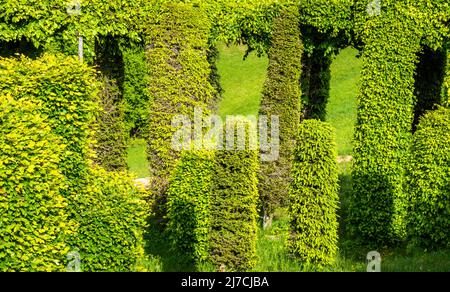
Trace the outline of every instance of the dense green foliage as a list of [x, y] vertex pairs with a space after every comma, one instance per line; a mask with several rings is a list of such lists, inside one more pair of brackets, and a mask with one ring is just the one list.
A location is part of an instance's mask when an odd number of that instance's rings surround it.
[[208, 260], [209, 252], [208, 238], [209, 230], [209, 202], [212, 188], [211, 181], [213, 161], [212, 153], [208, 152], [184, 152], [171, 180], [170, 186], [167, 192], [167, 216], [168, 218], [167, 231], [174, 248], [179, 252], [187, 256], [187, 258], [195, 264]]
[[205, 13], [201, 9], [187, 4], [166, 4], [159, 23], [148, 28], [147, 49], [147, 58], [149, 66], [149, 90], [150, 100], [148, 126], [148, 145], [147, 149], [153, 188], [158, 195], [163, 194], [166, 189], [171, 173], [176, 165], [179, 158], [180, 152], [172, 149], [172, 137], [177, 128], [172, 125], [173, 118], [178, 115], [184, 115], [192, 120], [194, 115], [194, 108], [202, 109], [205, 115], [209, 114], [207, 108], [215, 99], [214, 90], [209, 80], [211, 72], [207, 57], [208, 44], [210, 25]]
[[[33, 243], [47, 245], [47, 240], [55, 240], [55, 253], [62, 254], [66, 247], [61, 239], [71, 227], [57, 236], [51, 220], [34, 209], [37, 204], [49, 205], [63, 222], [78, 218], [83, 202], [98, 193], [132, 193], [129, 180], [121, 181], [100, 171], [103, 178], [96, 177], [97, 170], [90, 169], [95, 147], [94, 136], [98, 135], [97, 162], [110, 169], [122, 168], [124, 164], [123, 116], [121, 90], [131, 106], [127, 108], [128, 129], [134, 134], [148, 116], [148, 153], [153, 186], [158, 195], [164, 192], [181, 154], [170, 148], [171, 137], [176, 129], [170, 125], [174, 115], [179, 114], [192, 118], [193, 108], [213, 109], [218, 97], [213, 45], [216, 40], [242, 43], [259, 52], [270, 52], [270, 43], [279, 33], [272, 25], [284, 6], [297, 2], [305, 49], [305, 66], [303, 82], [306, 105], [306, 117], [324, 118], [329, 88], [329, 68], [332, 52], [350, 43], [361, 49], [364, 65], [360, 89], [355, 141], [354, 191], [351, 199], [349, 224], [354, 234], [374, 243], [391, 243], [405, 238], [408, 205], [416, 215], [410, 217], [414, 239], [444, 245], [446, 240], [439, 226], [448, 226], [447, 214], [440, 201], [435, 204], [432, 199], [447, 192], [445, 176], [446, 155], [428, 155], [421, 146], [438, 147], [424, 134], [426, 129], [439, 134], [447, 122], [441, 110], [426, 117], [413, 138], [416, 123], [425, 112], [441, 102], [440, 94], [445, 44], [450, 36], [450, 6], [442, 0], [333, 0], [284, 1], [272, 0], [181, 0], [140, 0], [122, 1], [90, 0], [82, 1], [82, 13], [78, 16], [68, 16], [66, 0], [21, 1], [5, 0], [0, 3], [0, 54], [10, 56], [15, 52], [25, 52], [34, 58], [47, 51], [40, 60], [34, 61], [22, 57], [0, 60], [0, 95], [24, 106], [24, 112], [6, 110], [5, 120], [15, 125], [5, 131], [7, 137], [12, 130], [28, 137], [35, 143], [23, 148], [25, 137], [13, 137], [19, 148], [5, 153], [5, 161], [13, 161], [26, 150], [45, 169], [49, 169], [48, 176], [36, 173], [36, 179], [53, 194], [52, 198], [42, 195], [42, 190], [30, 183], [27, 203], [18, 202], [30, 215], [23, 221], [25, 225], [39, 221], [50, 229], [48, 238], [36, 241], [33, 234], [26, 249], [33, 249]], [[109, 39], [119, 47], [119, 43], [144, 41], [148, 52], [122, 52], [127, 76], [107, 76], [119, 86], [102, 91], [102, 103], [97, 103], [99, 86], [93, 70], [71, 58], [52, 56], [47, 52], [75, 54], [78, 34], [85, 39], [85, 56], [90, 64], [102, 57], [98, 47], [104, 39]], [[121, 218], [137, 226], [127, 215], [134, 210], [128, 203], [112, 204], [104, 210], [84, 209], [96, 216], [102, 226], [110, 224], [111, 210], [126, 210]], [[229, 257], [229, 249], [225, 254], [227, 269], [246, 269], [252, 265], [252, 240], [249, 245], [238, 250], [246, 255], [241, 263]], [[45, 263], [50, 257], [45, 249], [16, 269], [46, 270], [52, 267]], [[110, 269], [120, 270], [132, 264], [123, 258], [122, 249], [136, 239], [121, 232], [125, 243], [112, 252], [119, 257]], [[17, 170], [21, 177], [17, 178], [18, 190], [0, 185], [0, 192], [8, 192], [6, 200], [16, 200], [27, 175]], [[108, 270], [105, 262], [93, 260], [88, 242], [83, 242], [87, 260], [86, 269]], [[91, 233], [91, 217], [80, 221], [88, 237], [97, 240]], [[419, 171], [431, 167], [427, 180], [440, 182], [432, 187], [423, 183], [425, 175]], [[245, 222], [245, 236], [253, 237], [252, 220]], [[39, 144], [41, 138], [55, 143], [55, 150]], [[418, 195], [409, 189], [412, 179], [423, 192]], [[18, 262], [10, 256], [4, 269], [12, 269]], [[20, 168], [21, 164], [5, 165], [6, 172]], [[448, 103], [449, 80], [443, 82]], [[101, 242], [116, 241], [109, 233]], [[26, 128], [14, 118], [23, 115]], [[242, 181], [242, 175], [230, 176], [235, 182]], [[446, 145], [446, 134], [436, 139]], [[107, 258], [113, 257], [104, 249], [100, 252]], [[214, 254], [213, 258], [217, 264], [222, 254]], [[426, 74], [429, 67], [436, 69], [433, 75]], [[246, 216], [253, 217], [253, 204]], [[9, 183], [15, 176], [1, 178]], [[435, 215], [438, 221], [426, 221]], [[36, 113], [32, 124], [30, 112]], [[149, 110], [143, 113], [149, 99]], [[60, 199], [68, 200], [66, 208]], [[245, 187], [253, 189], [253, 181]], [[243, 177], [252, 177], [248, 171]], [[62, 182], [56, 182], [60, 173]], [[417, 170], [411, 164], [421, 166]]]
[[101, 108], [101, 110], [97, 117], [96, 142], [94, 149], [96, 153], [95, 162], [99, 165], [108, 170], [126, 170], [126, 144], [124, 116], [124, 108], [123, 103], [120, 98], [121, 97], [120, 90], [116, 82], [105, 76], [101, 76], [101, 89], [99, 93], [99, 101]]
[[149, 211], [142, 193], [134, 187], [132, 179], [125, 173], [119, 173], [108, 172], [100, 168], [92, 168], [88, 176], [86, 189], [82, 193], [73, 197], [74, 202], [71, 204], [72, 212], [75, 216], [75, 220], [79, 225], [77, 233], [70, 241], [72, 248], [80, 253], [82, 271], [132, 271], [137, 260], [143, 256], [143, 232], [146, 225], [146, 218]]
[[36, 46], [44, 47], [47, 51], [57, 51], [76, 55], [77, 45], [77, 35], [79, 34], [84, 37], [85, 49], [85, 56], [87, 60], [92, 60], [95, 55], [95, 41], [98, 36], [115, 36], [133, 39], [139, 39], [144, 24], [141, 20], [154, 15], [158, 7], [159, 0], [151, 1], [138, 0], [126, 1], [85, 0], [81, 1], [81, 15], [69, 15], [67, 9], [72, 1], [62, 0], [34, 0], [25, 2], [5, 0], [0, 3], [0, 40], [8, 42], [26, 39], [30, 41]]
[[409, 164], [406, 188], [408, 192], [409, 211], [407, 219], [408, 223], [408, 230], [413, 239], [418, 243], [429, 246], [450, 247], [450, 237], [448, 232], [450, 225], [450, 110], [445, 108], [441, 108], [435, 111], [430, 112], [421, 119], [414, 137], [412, 148], [412, 157]]
[[301, 23], [316, 28], [318, 32], [323, 33], [331, 37], [337, 37], [341, 35], [349, 38], [354, 25], [353, 21], [354, 13], [354, 4], [355, 0], [335, 0], [331, 1], [325, 0], [307, 0], [303, 1], [300, 1], [299, 8], [300, 6], [300, 13], [299, 15]]
[[[1, 95], [10, 97], [2, 100], [2, 108], [5, 107], [5, 122], [0, 129], [6, 133], [2, 138], [2, 156], [0, 163], [5, 168], [6, 180], [2, 179], [2, 207], [8, 206], [4, 214], [9, 214], [3, 221], [7, 225], [0, 232], [11, 232], [3, 238], [16, 242], [15, 250], [9, 245], [10, 251], [1, 254], [7, 259], [3, 269], [28, 271], [37, 270], [66, 270], [65, 257], [68, 251], [80, 253], [83, 271], [128, 270], [133, 268], [142, 248], [141, 236], [145, 223], [145, 214], [149, 213], [141, 201], [131, 179], [126, 175], [109, 173], [102, 169], [92, 168], [94, 137], [97, 127], [94, 119], [99, 114], [98, 89], [94, 71], [71, 57], [45, 55], [41, 58], [33, 61], [24, 57], [0, 60]], [[12, 143], [7, 147], [3, 143]], [[13, 145], [15, 149], [7, 150]]]
[[[257, 208], [258, 202], [257, 175], [259, 166], [257, 150], [241, 150], [235, 149], [219, 151], [215, 154], [214, 168], [212, 178], [212, 188], [210, 204], [210, 228], [209, 235], [211, 259], [216, 268], [223, 266], [226, 271], [247, 271], [256, 265], [257, 220], [258, 214]], [[239, 119], [227, 119], [227, 123], [241, 124], [248, 129], [247, 121]]]
[[[349, 221], [352, 227], [354, 234], [367, 239], [374, 243], [385, 243], [403, 239], [406, 234], [404, 220], [406, 204], [402, 187], [404, 180], [405, 167], [412, 135], [412, 125], [414, 114], [414, 79], [416, 64], [418, 58], [417, 54], [420, 50], [420, 37], [409, 23], [399, 21], [394, 10], [386, 11], [367, 27], [364, 37], [366, 44], [363, 54], [363, 67], [360, 91], [358, 99], [358, 115], [355, 133], [354, 151], [355, 161], [353, 172], [354, 188]], [[396, 53], [392, 54], [392, 47], [396, 47]]]
[[148, 70], [146, 57], [144, 48], [136, 45], [129, 48], [122, 48], [122, 52], [124, 67], [123, 95], [125, 106], [125, 120], [127, 132], [133, 137], [141, 137], [147, 133], [148, 106], [149, 98], [147, 91], [148, 81]]
[[290, 202], [289, 206], [291, 234], [289, 240], [289, 247], [292, 253], [298, 257], [301, 262], [314, 263], [321, 265], [333, 264], [337, 254], [338, 229], [337, 212], [339, 199], [338, 194], [339, 186], [338, 181], [337, 152], [333, 128], [322, 122], [315, 120], [306, 120], [300, 126], [298, 137], [298, 144], [295, 150], [292, 173], [293, 180], [290, 187], [289, 196]]
[[215, 98], [209, 103], [209, 107], [212, 112], [217, 112], [218, 105], [221, 101], [223, 90], [221, 82], [221, 78], [217, 64], [219, 59], [219, 50], [217, 46], [210, 44], [210, 47], [208, 51], [208, 57], [207, 57], [210, 67], [210, 72], [209, 81], [214, 89]]
[[65, 148], [60, 139], [52, 133], [45, 116], [41, 115], [37, 106], [29, 101], [21, 100], [16, 102], [11, 96], [0, 96], [0, 239], [0, 271], [61, 271], [65, 269], [64, 258], [69, 250], [66, 240], [69, 235], [74, 232], [75, 226], [74, 221], [68, 221], [68, 214], [66, 209], [68, 202], [59, 192], [65, 188], [66, 182], [58, 168], [60, 160]]
[[446, 52], [446, 58], [445, 73], [443, 87], [443, 104], [447, 106], [450, 106], [450, 53], [447, 49]]
[[61, 137], [62, 143], [66, 145], [59, 169], [68, 180], [69, 187], [67, 191], [73, 194], [82, 187], [83, 181], [87, 172], [89, 161], [92, 157], [93, 153], [90, 147], [93, 143], [94, 130], [92, 126], [99, 111], [99, 106], [97, 102], [98, 84], [95, 80], [95, 74], [94, 70], [79, 63], [74, 57], [53, 56], [48, 54], [34, 61], [24, 57], [17, 59], [0, 59], [0, 93], [9, 94], [17, 100], [23, 99], [42, 103], [41, 114], [48, 116], [48, 121], [53, 133]]
[[127, 134], [125, 129], [124, 108], [123, 88], [124, 78], [124, 63], [118, 40], [109, 36], [98, 38], [95, 43], [95, 57], [94, 62], [95, 66], [100, 72], [99, 77], [101, 84], [101, 89], [99, 93], [99, 101], [101, 109], [97, 118], [98, 128], [96, 134], [96, 144], [95, 148], [97, 155], [96, 162], [108, 170], [124, 170], [126, 167], [126, 150]]
[[300, 120], [300, 101], [301, 91], [299, 82], [301, 71], [301, 60], [303, 47], [301, 42], [297, 11], [287, 10], [282, 12], [275, 21], [271, 44], [269, 51], [269, 64], [259, 115], [266, 116], [269, 122], [272, 116], [278, 116], [280, 122], [279, 127], [280, 134], [279, 157], [274, 161], [262, 161], [261, 166], [258, 186], [261, 198], [262, 210], [266, 216], [271, 216], [277, 207], [286, 206], [288, 189], [290, 181], [291, 162]]

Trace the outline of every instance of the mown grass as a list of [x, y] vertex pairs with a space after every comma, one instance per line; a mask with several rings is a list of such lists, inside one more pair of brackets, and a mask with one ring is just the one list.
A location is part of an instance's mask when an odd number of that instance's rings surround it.
[[[261, 229], [258, 236], [257, 250], [258, 260], [257, 264], [253, 271], [268, 272], [323, 271], [348, 271], [365, 272], [367, 268], [366, 257], [368, 252], [375, 249], [347, 238], [345, 219], [347, 216], [348, 204], [352, 190], [351, 171], [351, 162], [340, 164], [340, 206], [339, 253], [333, 266], [321, 268], [314, 266], [303, 265], [290, 255], [286, 247], [286, 242], [289, 235], [289, 222], [287, 210], [282, 209], [277, 211], [272, 227], [266, 230]], [[245, 61], [241, 60], [246, 50], [242, 47], [230, 47], [220, 46], [221, 57], [219, 63], [219, 69], [225, 91], [219, 110], [221, 116], [232, 115], [244, 115], [257, 114], [267, 66], [267, 58], [252, 55]], [[361, 67], [361, 61], [356, 58], [356, 51], [352, 49], [345, 49], [338, 55], [332, 66], [331, 96], [327, 110], [327, 120], [336, 128], [338, 149], [340, 155], [351, 155], [351, 144], [356, 116], [356, 103], [357, 85]], [[382, 257], [381, 270], [386, 271], [404, 272], [415, 271], [450, 271], [450, 250], [438, 250], [432, 251], [402, 246], [395, 248], [388, 248], [382, 247], [376, 248]], [[184, 260], [184, 256], [172, 251], [163, 230], [152, 222], [148, 235], [147, 246], [147, 252], [148, 258], [144, 264], [149, 271], [191, 271], [196, 270]], [[129, 150], [129, 159], [130, 169], [141, 176], [146, 176], [148, 171], [145, 156], [145, 141], [136, 141]], [[203, 271], [215, 271], [211, 265], [206, 264], [199, 269]]]
[[360, 73], [362, 69], [362, 59], [356, 58], [358, 51], [352, 48], [347, 48], [338, 55], [332, 64], [331, 69], [332, 75], [330, 87], [330, 98], [327, 107], [327, 121], [334, 126], [336, 132], [339, 155], [352, 155], [352, 143], [354, 130], [354, 126], [356, 119], [357, 105], [356, 98], [358, 87]]
[[261, 93], [266, 76], [268, 61], [267, 57], [263, 57], [259, 58], [255, 53], [251, 53], [244, 61], [243, 58], [247, 48], [243, 46], [236, 46], [228, 47], [224, 45], [219, 45], [220, 57], [217, 65], [221, 76], [221, 83], [224, 90], [222, 99], [219, 105], [219, 114], [222, 118], [228, 115], [257, 115], [259, 109], [261, 98]]
[[129, 171], [139, 178], [145, 178], [149, 176], [149, 172], [146, 155], [146, 141], [142, 139], [136, 139], [131, 141], [129, 147], [128, 146], [127, 161]]

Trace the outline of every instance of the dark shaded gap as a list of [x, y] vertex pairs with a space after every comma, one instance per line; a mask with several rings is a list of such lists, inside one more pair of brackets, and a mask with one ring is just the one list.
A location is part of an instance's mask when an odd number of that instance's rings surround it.
[[443, 99], [442, 94], [443, 81], [445, 76], [446, 57], [446, 52], [442, 50], [435, 51], [425, 46], [419, 54], [419, 62], [416, 67], [415, 86], [415, 92], [416, 102], [414, 112], [414, 119], [412, 129], [415, 132], [420, 119], [427, 111], [434, 109], [436, 105], [441, 104]]
[[9, 42], [0, 42], [0, 57], [5, 57], [7, 58], [12, 57], [18, 54], [24, 55], [30, 58], [35, 59], [39, 57], [43, 54], [44, 50], [42, 48], [38, 48], [33, 45], [33, 43], [25, 39]]
[[303, 107], [303, 115], [304, 119], [316, 119], [325, 121], [326, 117], [326, 108], [330, 93], [330, 86], [331, 72], [330, 67], [332, 63], [332, 56], [321, 49], [314, 49], [313, 54], [304, 53], [302, 60], [302, 75], [301, 79]]

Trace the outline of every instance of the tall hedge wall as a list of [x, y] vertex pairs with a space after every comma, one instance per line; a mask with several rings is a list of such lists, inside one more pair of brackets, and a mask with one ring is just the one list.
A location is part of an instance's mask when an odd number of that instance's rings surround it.
[[263, 211], [268, 216], [272, 215], [276, 207], [287, 205], [287, 192], [290, 181], [290, 170], [300, 118], [300, 101], [301, 91], [299, 83], [301, 70], [302, 45], [298, 19], [298, 12], [292, 8], [282, 12], [275, 20], [271, 44], [269, 51], [269, 64], [267, 76], [263, 91], [263, 95], [259, 112], [260, 116], [265, 115], [270, 122], [272, 116], [279, 116], [280, 141], [279, 158], [275, 161], [262, 161], [259, 178], [259, 189]]
[[217, 63], [219, 59], [219, 50], [215, 44], [210, 43], [208, 53], [208, 61], [210, 65], [210, 75], [209, 80], [211, 84], [214, 89], [214, 93], [215, 97], [214, 99], [210, 101], [209, 107], [212, 112], [216, 112], [218, 110], [218, 106], [223, 92], [223, 89], [221, 85], [220, 78], [219, 70], [217, 66]]
[[408, 194], [409, 210], [407, 218], [409, 235], [413, 238], [415, 242], [430, 247], [450, 247], [450, 237], [449, 233], [450, 223], [450, 110], [445, 108], [439, 108], [438, 110], [428, 113], [421, 119], [414, 137], [412, 148], [412, 155], [408, 169], [408, 178], [406, 183]]
[[122, 95], [116, 81], [106, 76], [99, 77], [101, 83], [101, 87], [99, 93], [99, 101], [101, 109], [97, 116], [96, 125], [96, 143], [94, 147], [96, 154], [95, 162], [99, 165], [110, 171], [119, 170], [125, 170], [127, 166], [126, 159], [127, 139], [125, 133], [125, 124], [124, 103], [122, 100]]
[[52, 133], [46, 117], [41, 114], [37, 105], [25, 100], [16, 101], [10, 96], [0, 95], [0, 235], [0, 271], [61, 271], [65, 269], [64, 258], [68, 251], [67, 237], [75, 231], [75, 222], [69, 221], [67, 208], [68, 200], [62, 196], [61, 191], [66, 188], [67, 181], [58, 168], [65, 146], [59, 137]]
[[[218, 151], [215, 156], [212, 180], [212, 190], [210, 204], [210, 228], [209, 235], [211, 260], [217, 268], [224, 266], [226, 271], [243, 271], [248, 270], [255, 266], [256, 262], [257, 223], [258, 213], [257, 209], [258, 201], [258, 170], [259, 166], [257, 150], [240, 150], [233, 148], [233, 150]], [[244, 120], [227, 119], [227, 123], [239, 123]]]
[[293, 180], [289, 192], [289, 200], [290, 228], [289, 249], [301, 262], [325, 265], [333, 263], [337, 254], [338, 230], [337, 212], [339, 200], [339, 192], [337, 157], [337, 149], [334, 131], [330, 125], [316, 120], [308, 120], [301, 123], [298, 135], [298, 144], [295, 150], [292, 171]]
[[158, 24], [149, 26], [146, 39], [147, 47], [147, 59], [149, 67], [149, 89], [150, 101], [148, 117], [148, 156], [153, 188], [156, 194], [163, 194], [166, 189], [170, 175], [177, 163], [180, 153], [172, 149], [171, 144], [173, 135], [177, 129], [172, 126], [172, 118], [177, 115], [185, 115], [193, 120], [194, 108], [203, 109], [204, 115], [208, 114], [207, 107], [214, 99], [214, 92], [209, 78], [211, 72], [207, 57], [208, 43], [210, 28], [210, 24], [204, 12], [199, 8], [183, 3], [167, 4]]
[[414, 78], [417, 59], [417, 54], [420, 50], [420, 37], [414, 27], [405, 22], [398, 21], [396, 8], [382, 12], [381, 16], [373, 17], [373, 21], [366, 23], [364, 38], [366, 44], [363, 53], [363, 69], [361, 74], [360, 91], [358, 98], [358, 114], [355, 132], [354, 149], [355, 162], [353, 172], [354, 190], [351, 202], [349, 218], [354, 235], [360, 236], [369, 240], [373, 243], [386, 243], [403, 239], [405, 235], [404, 217], [405, 213], [405, 201], [403, 189], [404, 175], [411, 137], [412, 124], [414, 115]]
[[209, 213], [212, 182], [213, 156], [211, 152], [206, 152], [188, 151], [183, 153], [180, 161], [171, 179], [170, 186], [167, 193], [167, 219], [168, 217], [167, 231], [174, 248], [180, 254], [185, 255], [192, 264], [196, 265], [209, 259], [209, 244], [208, 239], [210, 222]]
[[99, 92], [99, 101], [101, 109], [97, 117], [98, 128], [96, 132], [96, 138], [97, 144], [95, 148], [97, 157], [96, 162], [103, 167], [109, 170], [126, 170], [126, 145], [128, 135], [125, 130], [124, 97], [123, 91], [124, 79], [124, 63], [118, 39], [111, 36], [105, 36], [97, 39], [95, 43], [95, 65], [101, 73], [99, 77], [101, 84], [101, 89]]

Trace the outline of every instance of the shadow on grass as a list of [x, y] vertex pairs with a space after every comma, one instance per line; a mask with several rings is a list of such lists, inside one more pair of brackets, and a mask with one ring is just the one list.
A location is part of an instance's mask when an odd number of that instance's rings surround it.
[[147, 265], [150, 271], [173, 272], [196, 272], [197, 270], [194, 264], [183, 254], [172, 247], [164, 228], [154, 219], [149, 219], [149, 226], [145, 237], [146, 243], [146, 253], [152, 260], [147, 263]]

